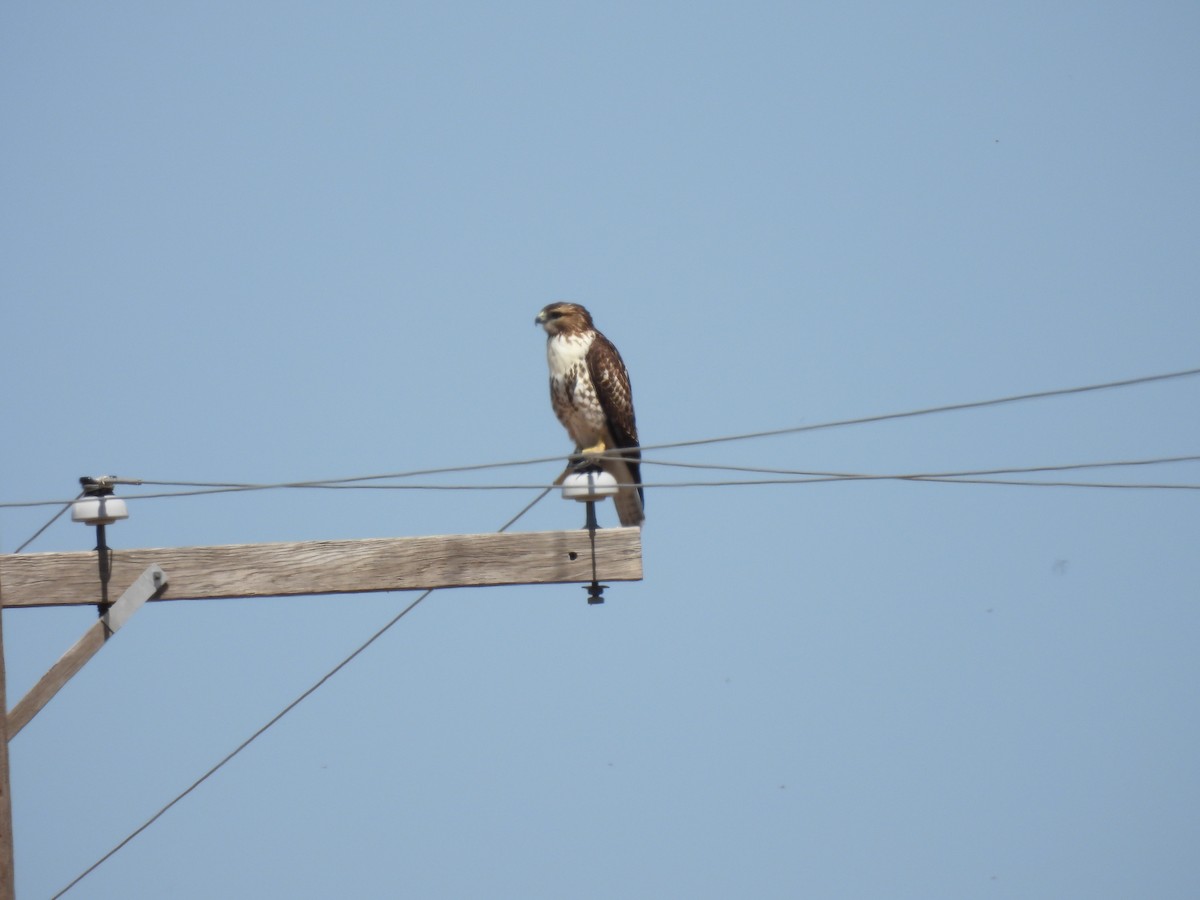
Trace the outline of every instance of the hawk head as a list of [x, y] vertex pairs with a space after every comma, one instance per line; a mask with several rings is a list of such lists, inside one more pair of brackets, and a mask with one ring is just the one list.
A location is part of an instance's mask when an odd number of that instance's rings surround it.
[[542, 325], [546, 332], [552, 336], [560, 334], [593, 330], [594, 326], [590, 313], [581, 305], [564, 302], [558, 302], [547, 305], [539, 312], [534, 323]]

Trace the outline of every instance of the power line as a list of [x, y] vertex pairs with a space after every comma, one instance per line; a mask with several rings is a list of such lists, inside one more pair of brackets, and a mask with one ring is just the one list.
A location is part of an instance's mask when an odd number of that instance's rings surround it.
[[[622, 482], [619, 487], [641, 487], [647, 489], [691, 489], [771, 485], [785, 485], [853, 481], [901, 481], [914, 482], [1020, 484], [1051, 485], [1048, 481], [987, 480], [969, 477], [968, 473], [942, 475], [919, 473], [832, 473], [814, 473], [793, 477], [750, 479], [718, 479], [710, 480]], [[361, 485], [329, 485], [330, 490], [393, 491], [422, 492], [451, 492], [552, 490], [557, 485], [541, 482], [530, 483], [442, 484], [432, 483]], [[1153, 484], [1134, 482], [1110, 483], [1088, 482], [1054, 482], [1053, 484], [1086, 487], [1150, 487], [1184, 489], [1192, 489], [1192, 484]], [[1056, 467], [1045, 467], [1051, 471]]]
[[[647, 489], [689, 489], [775, 485], [789, 485], [857, 481], [896, 481], [971, 484], [1054, 485], [1058, 486], [1139, 488], [1146, 487], [1187, 490], [1196, 489], [1200, 486], [1186, 483], [1172, 484], [1156, 484], [1133, 482], [1114, 483], [1029, 481], [973, 478], [955, 475], [941, 476], [921, 473], [905, 474], [845, 473], [814, 474], [806, 477], [654, 482], [617, 482], [618, 487], [641, 487]], [[422, 483], [361, 486], [330, 486], [331, 489], [388, 491], [442, 491], [446, 492], [551, 490], [557, 485], [540, 483], [450, 484], [426, 484]]]
[[[74, 500], [64, 503], [62, 507], [28, 539], [13, 551], [19, 554], [25, 549], [51, 526], [70, 507]], [[75, 499], [82, 497], [83, 493], [81, 492]]]
[[[1135, 467], [1200, 461], [1200, 455], [1178, 455], [1144, 459], [934, 472], [888, 473], [863, 473], [659, 460], [643, 456], [642, 465], [704, 470], [770, 474], [797, 477], [774, 479], [662, 482], [642, 481], [643, 488], [720, 487], [746, 485], [807, 483], [812, 481], [875, 480], [941, 481], [965, 481], [970, 476], [1047, 472], [1099, 468]], [[401, 491], [469, 491], [550, 490], [556, 485], [542, 482], [494, 483], [422, 483], [384, 484], [364, 482], [392, 478], [403, 478], [415, 473], [397, 473], [390, 475], [359, 476], [351, 479], [264, 484], [190, 491], [124, 495], [124, 499], [154, 499], [216, 494], [225, 492], [293, 488], [316, 490]], [[26, 502], [0, 503], [0, 508], [29, 507], [68, 504], [74, 501], [34, 501]], [[27, 546], [65, 511], [65, 506], [17, 551]], [[547, 457], [536, 461], [562, 461], [563, 457]], [[435, 471], [450, 473], [458, 470], [452, 466]], [[1095, 485], [1140, 487], [1137, 482], [1126, 485]], [[1188, 489], [1188, 485], [1158, 485]], [[507, 464], [489, 464], [488, 469]]]
[[[643, 452], [747, 440], [930, 415], [961, 410], [982, 408], [1025, 401], [1126, 387], [1182, 378], [1200, 374], [1200, 367], [1180, 371], [1087, 385], [1006, 396], [984, 400], [929, 407], [899, 412], [836, 420], [763, 431], [646, 445], [639, 448]], [[158, 499], [234, 492], [282, 489], [327, 489], [372, 481], [397, 480], [429, 475], [450, 474], [564, 461], [564, 456], [558, 455], [519, 460], [463, 465], [327, 479], [269, 483], [210, 482], [192, 481], [139, 480], [141, 484], [164, 487], [173, 486], [194, 488], [190, 490], [125, 495], [125, 499]], [[0, 508], [27, 508], [62, 505], [72, 500], [57, 500], [0, 502]], [[607, 454], [611, 458], [624, 455], [618, 451]], [[513, 489], [525, 489], [530, 486], [512, 486]]]
[[[359, 489], [370, 487], [362, 482], [409, 478], [425, 475], [463, 473], [472, 471], [564, 461], [565, 456], [558, 455], [524, 460], [458, 466], [326, 479], [286, 482], [256, 483], [200, 482], [138, 480], [139, 484], [145, 485], [194, 487], [194, 490], [133, 494], [125, 494], [121, 497], [126, 500], [157, 499], [196, 496], [225, 493], [282, 489]], [[72, 500], [0, 502], [0, 508], [29, 508], [69, 504]]]
[[1200, 367], [1174, 372], [1075, 387], [1020, 394], [986, 400], [929, 407], [901, 412], [838, 420], [771, 430], [725, 436], [643, 446], [642, 450], [669, 449], [793, 434], [832, 428], [871, 423], [970, 409], [980, 408], [1031, 400], [1132, 386], [1192, 376], [1200, 374]]
[[788, 485], [864, 481], [899, 481], [911, 483], [925, 483], [1051, 487], [1067, 487], [1101, 489], [1130, 489], [1195, 491], [1200, 490], [1200, 484], [1176, 483], [1097, 482], [935, 477], [920, 475], [856, 475], [849, 474], [801, 478], [754, 479], [698, 482], [676, 482], [642, 485], [655, 488], [709, 488]]
[[855, 473], [801, 470], [781, 468], [658, 460], [647, 458], [641, 459], [644, 465], [719, 471], [729, 471], [765, 474], [846, 478], [885, 478], [908, 479], [957, 478], [972, 476], [1030, 473], [1100, 468], [1132, 467], [1200, 461], [1200, 455], [1183, 455], [1143, 459], [1051, 465], [936, 472], [878, 475]]
[[966, 478], [938, 478], [923, 477], [906, 480], [953, 484], [993, 485], [1006, 486], [1039, 487], [1132, 490], [1179, 491], [1200, 491], [1200, 484], [1184, 483], [1144, 483], [1130, 482], [1122, 483], [1100, 482], [1055, 481], [1000, 479]]
[[373, 643], [433, 592], [430, 588], [424, 592], [315, 683], [296, 698], [196, 780], [74, 879], [61, 890], [53, 896], [52, 900], [57, 900], [148, 828], [175, 805], [182, 800], [291, 711]]
[[[53, 896], [52, 900], [57, 900], [152, 825], [168, 811], [192, 792], [321, 687], [374, 643], [432, 593], [436, 590], [432, 588], [425, 591], [380, 628], [337, 664], [185, 789], [163, 806], [141, 825], [129, 834]], [[550, 492], [548, 488], [497, 530], [504, 532]]]

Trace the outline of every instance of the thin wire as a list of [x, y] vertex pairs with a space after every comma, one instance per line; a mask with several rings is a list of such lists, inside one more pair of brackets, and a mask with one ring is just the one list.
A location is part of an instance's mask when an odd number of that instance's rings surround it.
[[[1070, 485], [1084, 487], [1151, 487], [1189, 490], [1200, 486], [1184, 483], [1175, 484], [1064, 482], [971, 479], [966, 473], [941, 475], [920, 473], [902, 474], [872, 473], [812, 473], [799, 477], [703, 480], [658, 482], [650, 481], [616, 483], [617, 487], [640, 487], [645, 489], [704, 488], [775, 485], [787, 485], [850, 481], [891, 481], [996, 484]], [[330, 485], [330, 489], [348, 490], [461, 492], [480, 491], [515, 491], [538, 490], [548, 492], [559, 485], [539, 483], [446, 484], [419, 484], [351, 485]]]
[[[1200, 486], [1185, 483], [1173, 484], [1068, 482], [973, 479], [952, 474], [943, 476], [921, 473], [903, 474], [849, 473], [813, 473], [807, 477], [657, 482], [617, 482], [616, 487], [640, 487], [646, 489], [701, 488], [803, 484], [848, 481], [896, 481], [974, 484], [1052, 485], [1088, 487], [1150, 487], [1191, 490]], [[540, 489], [547, 492], [557, 486], [537, 483], [513, 484], [407, 484], [360, 486], [331, 486], [339, 489], [460, 492], [477, 491], [519, 491]]]
[[76, 498], [63, 504], [62, 508], [60, 509], [28, 539], [17, 548], [14, 553], [19, 554], [31, 544], [49, 528], [72, 504], [72, 503], [85, 495], [82, 491]]
[[[713, 464], [692, 464], [676, 462], [660, 462], [665, 466], [798, 476], [773, 479], [739, 479], [620, 483], [621, 487], [639, 486], [648, 489], [671, 488], [693, 488], [795, 484], [832, 481], [877, 480], [932, 481], [967, 483], [1024, 484], [1018, 481], [970, 481], [968, 477], [976, 475], [1044, 472], [1091, 468], [1146, 465], [1186, 461], [1193, 457], [1174, 457], [1157, 460], [1069, 464], [938, 473], [862, 473], [814, 471]], [[542, 482], [518, 483], [480, 483], [324, 484], [314, 482], [303, 485], [307, 489], [380, 491], [441, 491], [446, 492], [551, 490], [558, 485]], [[1166, 489], [1194, 489], [1190, 484], [1170, 484], [1148, 485], [1137, 483], [1120, 484], [1108, 483], [1059, 482], [1058, 484], [1085, 487], [1136, 487], [1151, 486]], [[133, 495], [124, 499], [134, 499], [214, 493], [210, 490], [175, 494]], [[1052, 484], [1048, 482], [1033, 482], [1037, 484]]]
[[895, 481], [955, 484], [999, 485], [1041, 487], [1067, 487], [1109, 489], [1142, 489], [1195, 491], [1200, 490], [1200, 484], [1184, 483], [1166, 483], [1047, 481], [1030, 480], [936, 477], [921, 475], [906, 475], [846, 474], [804, 478], [757, 479], [697, 482], [676, 482], [641, 485], [647, 488], [678, 488], [768, 486], [860, 481]]
[[[196, 490], [135, 494], [124, 494], [121, 499], [154, 499], [184, 497], [236, 492], [281, 489], [326, 489], [371, 487], [355, 483], [370, 481], [411, 478], [419, 475], [444, 474], [527, 465], [549, 462], [562, 462], [566, 457], [559, 455], [524, 460], [450, 467], [320, 480], [268, 483], [178, 482], [145, 480], [141, 484], [165, 486], [196, 486]], [[0, 508], [27, 508], [57, 505], [74, 501], [50, 500], [44, 501], [0, 502]]]
[[[123, 848], [214, 774], [350, 663], [436, 590], [431, 588], [426, 590], [335, 666], [185, 789], [53, 896], [52, 900], [60, 898], [92, 872]], [[499, 528], [497, 532], [504, 532], [531, 509], [548, 493], [548, 489], [527, 505], [515, 516]]]
[[[616, 487], [640, 487], [649, 489], [700, 488], [810, 484], [849, 481], [900, 481], [957, 484], [977, 484], [1092, 487], [1101, 488], [1145, 488], [1191, 490], [1200, 489], [1200, 485], [1187, 483], [1091, 482], [1044, 481], [972, 478], [970, 473], [949, 473], [944, 475], [920, 473], [902, 474], [870, 473], [821, 473], [813, 472], [794, 477], [692, 481], [650, 482], [617, 482]], [[344, 489], [415, 491], [500, 491], [541, 489], [545, 494], [559, 485], [527, 484], [400, 484], [396, 485], [338, 486]], [[1027, 471], [1042, 471], [1042, 468], [1032, 468]], [[1043, 467], [1050, 472], [1057, 467]]]
[[563, 459], [562, 455], [521, 460], [432, 468], [399, 472], [337, 478], [267, 484], [220, 482], [195, 482], [142, 480], [140, 484], [160, 486], [208, 487], [232, 490], [255, 490], [284, 487], [291, 488], [314, 487], [378, 480], [407, 478], [426, 475], [458, 473], [472, 471], [539, 464]]
[[[953, 480], [975, 474], [996, 474], [1062, 470], [1123, 465], [1150, 465], [1160, 461], [1084, 464], [1025, 467], [943, 473], [918, 473], [894, 474], [829, 472], [713, 464], [692, 464], [644, 459], [643, 463], [690, 468], [732, 471], [743, 471], [749, 473], [812, 476], [790, 479], [728, 480], [669, 482], [640, 482], [642, 488], [719, 487], [746, 485], [805, 483], [809, 481], [856, 480]], [[549, 490], [557, 485], [541, 482], [534, 483], [448, 484], [425, 483], [391, 484], [355, 484], [310, 482], [303, 485], [306, 490], [459, 491]], [[135, 495], [125, 495], [126, 500], [185, 497], [223, 493], [225, 489], [206, 489], [193, 491]], [[18, 503], [0, 503], [0, 508], [29, 507], [60, 505], [65, 501], [37, 501]], [[291, 486], [280, 484], [228, 490], [258, 490]], [[1172, 462], [1174, 458], [1161, 461]], [[1188, 457], [1179, 457], [1180, 462]]]
[[[1006, 474], [1013, 474], [1098, 468], [1130, 467], [1200, 461], [1200, 454], [1145, 459], [990, 469], [920, 473], [879, 477], [912, 478], [942, 478]], [[769, 474], [807, 476], [869, 477], [852, 473], [799, 470], [792, 469], [671, 461], [642, 458], [642, 464], [677, 468]]]
[[[1048, 390], [977, 401], [922, 408], [913, 410], [817, 423], [771, 430], [656, 444], [642, 445], [641, 452], [754, 439], [929, 415], [940, 413], [987, 407], [1024, 401], [1132, 386], [1192, 376], [1200, 374], [1200, 368], [1068, 388]], [[408, 478], [423, 475], [442, 474], [531, 465], [564, 460], [562, 455], [528, 459], [319, 480], [274, 483], [188, 482], [142, 480], [145, 485], [193, 487], [197, 490], [126, 495], [124, 499], [152, 499], [194, 496], [219, 493], [290, 488], [313, 488], [322, 489], [359, 482]], [[60, 505], [68, 501], [61, 500], [0, 502], [0, 508], [23, 508]], [[619, 450], [604, 455], [610, 459], [627, 455]]]
[[[1103, 488], [1152, 488], [1162, 490], [1194, 490], [1199, 486], [1187, 483], [1141, 483], [1020, 481], [999, 479], [986, 480], [973, 476], [1063, 471], [1078, 469], [1149, 465], [1185, 461], [1193, 457], [1173, 457], [1159, 460], [1089, 463], [975, 470], [939, 473], [860, 473], [815, 471], [713, 464], [692, 464], [677, 462], [659, 462], [664, 466], [792, 476], [776, 478], [673, 481], [643, 481], [636, 483], [618, 483], [618, 487], [640, 487], [644, 489], [738, 487], [745, 486], [788, 485], [848, 481], [911, 481], [974, 484], [1064, 486]], [[535, 483], [449, 484], [422, 483], [386, 484], [307, 484], [306, 488], [333, 490], [461, 492], [480, 491], [512, 491], [539, 490], [546, 494], [558, 484]], [[181, 496], [173, 495], [142, 495], [141, 499], [153, 496]]]
[[431, 593], [429, 588], [336, 666], [295, 699], [162, 808], [54, 895], [53, 900], [61, 897], [88, 875], [114, 855], [242, 751], [315, 691], [380, 637]]
[[[874, 473], [818, 473], [814, 472], [795, 477], [655, 482], [617, 482], [617, 487], [640, 487], [645, 489], [700, 488], [804, 484], [849, 481], [890, 481], [929, 482], [970, 484], [995, 484], [1094, 487], [1114, 487], [1192, 490], [1200, 486], [1186, 483], [1175, 484], [1071, 482], [1030, 481], [970, 478], [969, 473], [940, 475], [922, 473], [900, 474]], [[329, 485], [329, 489], [390, 491], [443, 491], [447, 492], [540, 490], [546, 493], [559, 485], [539, 483], [457, 484], [421, 484], [348, 485]], [[1043, 470], [1035, 467], [1029, 470], [1034, 472]], [[1052, 471], [1056, 467], [1044, 467]]]
[[825, 429], [878, 422], [968, 409], [981, 408], [1029, 400], [1104, 390], [1200, 375], [1200, 367], [1174, 372], [1062, 389], [1057, 389], [1014, 395], [986, 400], [929, 407], [903, 412], [837, 420], [820, 423], [757, 432], [652, 445], [643, 445], [642, 450], [653, 450], [695, 446], [800, 433]]
[[[618, 487], [638, 487], [657, 489], [684, 488], [711, 488], [811, 484], [862, 481], [900, 481], [912, 483], [930, 483], [1093, 488], [1177, 490], [1195, 491], [1200, 489], [1200, 484], [1183, 483], [1091, 482], [971, 478], [947, 476], [943, 477], [920, 474], [905, 475], [844, 473], [820, 476], [788, 478], [646, 483], [618, 483]], [[510, 485], [479, 486], [451, 486], [451, 489], [511, 489]]]
[[[1152, 459], [995, 469], [937, 473], [918, 473], [903, 475], [863, 475], [835, 472], [811, 472], [796, 470], [666, 461], [642, 457], [641, 464], [703, 469], [752, 472], [766, 474], [829, 476], [841, 478], [892, 478], [909, 479], [1019, 473], [1078, 469], [1152, 465], [1200, 460], [1200, 455], [1185, 455]], [[556, 456], [509, 462], [421, 470], [399, 473], [259, 486], [266, 487], [300, 487], [318, 489], [454, 490], [478, 490], [535, 489], [543, 486], [532, 484], [494, 485], [438, 485], [434, 484], [400, 485], [363, 484], [362, 482], [413, 477], [417, 475], [451, 473], [562, 461], [563, 457]], [[676, 483], [661, 484], [643, 483], [642, 487], [685, 486], [729, 486], [742, 482]], [[188, 496], [190, 492], [177, 494], [135, 495], [144, 498], [168, 496]], [[601, 458], [621, 458], [622, 452], [611, 452], [597, 455]], [[643, 451], [680, 445], [642, 446]], [[829, 427], [838, 423], [826, 423], [802, 428]], [[243, 485], [236, 489], [257, 489], [251, 485]], [[146, 482], [146, 484], [171, 484], [167, 482]], [[918, 413], [901, 413], [894, 416], [914, 415]], [[997, 400], [983, 403], [1005, 402], [1009, 400]]]
[[1055, 487], [1101, 489], [1173, 491], [1200, 491], [1200, 484], [1182, 483], [1123, 483], [1101, 482], [1051, 481], [1000, 479], [948, 478], [937, 478], [920, 477], [900, 480], [922, 481], [951, 484], [999, 485], [1033, 487]]
[[547, 487], [536, 497], [519, 512], [498, 529], [499, 532], [504, 532], [521, 518], [548, 494], [552, 490], [553, 486]]

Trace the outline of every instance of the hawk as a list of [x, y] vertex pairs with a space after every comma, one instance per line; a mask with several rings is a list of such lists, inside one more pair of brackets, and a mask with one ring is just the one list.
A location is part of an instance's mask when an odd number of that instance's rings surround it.
[[594, 461], [612, 475], [620, 486], [614, 500], [621, 525], [640, 526], [644, 519], [643, 492], [640, 473], [640, 453], [629, 376], [618, 350], [594, 325], [590, 313], [581, 305], [570, 303], [552, 303], [541, 310], [535, 320], [548, 333], [547, 346], [551, 399], [554, 412], [575, 444], [575, 454], [586, 458], [625, 450], [620, 456], [603, 456]]

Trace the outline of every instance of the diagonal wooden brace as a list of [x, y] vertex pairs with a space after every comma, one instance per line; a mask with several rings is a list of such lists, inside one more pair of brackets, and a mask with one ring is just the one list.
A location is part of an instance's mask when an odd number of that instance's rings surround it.
[[151, 564], [121, 596], [48, 671], [39, 681], [8, 713], [8, 737], [10, 741], [101, 648], [108, 639], [148, 600], [160, 593], [167, 585], [167, 578], [163, 568]]

